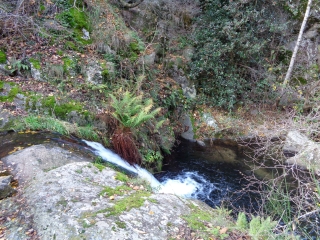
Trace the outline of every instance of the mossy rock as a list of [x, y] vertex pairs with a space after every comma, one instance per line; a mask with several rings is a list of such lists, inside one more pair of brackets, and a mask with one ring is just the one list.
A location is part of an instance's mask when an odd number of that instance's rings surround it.
[[63, 26], [81, 30], [83, 28], [87, 29], [90, 33], [92, 31], [92, 27], [90, 23], [87, 21], [88, 17], [86, 13], [83, 11], [81, 11], [77, 8], [70, 8], [70, 9], [63, 12], [58, 15], [57, 18], [61, 23]]
[[[73, 111], [82, 112], [83, 110], [81, 103], [78, 103], [74, 101], [66, 102], [68, 103], [58, 104], [56, 101], [55, 97], [53, 96], [49, 96], [42, 101], [42, 106], [49, 109], [49, 114], [53, 114], [57, 117], [63, 120], [64, 120], [67, 118], [67, 114]], [[87, 113], [88, 117], [90, 115], [89, 113], [85, 111], [85, 116]]]
[[40, 61], [33, 58], [30, 58], [29, 61], [35, 69], [40, 70], [41, 68]]
[[5, 64], [7, 60], [7, 58], [5, 52], [2, 50], [0, 50], [0, 64]]
[[[0, 95], [0, 102], [12, 102], [15, 98], [17, 95], [17, 94], [21, 92], [20, 88], [16, 86], [13, 86], [11, 85], [13, 84], [10, 84], [12, 87], [11, 88], [8, 93], [9, 94], [4, 95]], [[5, 88], [4, 83], [3, 81], [0, 81], [0, 91], [1, 93], [4, 89]]]

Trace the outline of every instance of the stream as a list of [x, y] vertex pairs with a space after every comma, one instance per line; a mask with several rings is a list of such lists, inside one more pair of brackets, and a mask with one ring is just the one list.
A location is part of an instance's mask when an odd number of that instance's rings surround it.
[[152, 175], [146, 170], [138, 166], [132, 166], [110, 150], [103, 147], [101, 144], [94, 142], [65, 137], [58, 134], [46, 132], [34, 132], [22, 133], [10, 132], [0, 134], [0, 158], [14, 152], [30, 146], [44, 143], [56, 145], [64, 148], [70, 151], [93, 158], [91, 152], [99, 156], [103, 159], [145, 179], [150, 182], [152, 188], [162, 193], [170, 193], [189, 198], [202, 200], [212, 207], [216, 207], [222, 205], [239, 209], [246, 209], [249, 213], [258, 206], [258, 196], [253, 196], [241, 190], [245, 188], [247, 183], [242, 173], [244, 169], [241, 165], [234, 163], [226, 162], [220, 157], [212, 159], [207, 158], [212, 155], [195, 143], [183, 140], [174, 151], [170, 158], [170, 163], [165, 164], [163, 172]]
[[[47, 144], [59, 146], [76, 153], [92, 159], [97, 156], [131, 173], [147, 180], [155, 191], [174, 194], [187, 198], [197, 199], [202, 201], [213, 207], [218, 207], [222, 206], [233, 210], [234, 217], [239, 210], [254, 214], [260, 205], [260, 195], [251, 193], [257, 188], [252, 184], [248, 189], [248, 182], [245, 177], [245, 173], [249, 168], [244, 164], [239, 146], [225, 143], [220, 140], [207, 143], [205, 147], [195, 142], [180, 139], [178, 144], [171, 155], [164, 159], [164, 164], [163, 171], [153, 175], [146, 170], [138, 166], [132, 166], [110, 150], [105, 148], [99, 143], [72, 138], [68, 138], [55, 133], [41, 132], [32, 132], [24, 133], [8, 132], [6, 133], [0, 133], [0, 159], [11, 153], [33, 145], [42, 144]], [[317, 237], [317, 231], [312, 235]]]

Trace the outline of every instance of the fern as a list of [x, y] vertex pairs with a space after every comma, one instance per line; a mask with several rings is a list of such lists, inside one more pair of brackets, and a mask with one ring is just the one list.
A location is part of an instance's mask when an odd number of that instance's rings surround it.
[[240, 212], [238, 215], [238, 216], [237, 220], [236, 225], [238, 229], [243, 230], [247, 229], [248, 225], [248, 224], [245, 213], [244, 212]]
[[112, 116], [119, 121], [120, 125], [113, 134], [113, 145], [117, 153], [129, 163], [133, 165], [142, 163], [142, 158], [136, 146], [130, 129], [135, 128], [152, 118], [160, 111], [160, 107], [152, 111], [151, 110], [153, 107], [153, 103], [152, 99], [146, 99], [144, 102], [142, 99], [142, 95], [135, 96], [127, 91], [122, 94], [121, 99], [117, 99], [114, 95], [110, 94], [112, 101], [112, 106], [114, 109]]
[[114, 95], [110, 94], [112, 101], [112, 106], [115, 110], [112, 115], [120, 122], [123, 127], [128, 128], [133, 128], [138, 126], [142, 124], [155, 116], [160, 110], [160, 107], [152, 111], [153, 103], [152, 99], [147, 99], [144, 103], [142, 99], [142, 95], [136, 96], [127, 91], [123, 94], [122, 99], [118, 100]]
[[249, 235], [255, 240], [263, 239], [267, 239], [268, 235], [270, 235], [275, 226], [276, 226], [277, 222], [273, 221], [271, 221], [270, 217], [269, 217], [265, 219], [258, 216], [257, 217], [253, 217], [249, 225]]

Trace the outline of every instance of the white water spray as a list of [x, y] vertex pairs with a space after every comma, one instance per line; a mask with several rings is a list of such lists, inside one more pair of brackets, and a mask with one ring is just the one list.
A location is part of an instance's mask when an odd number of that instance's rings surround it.
[[192, 173], [184, 175], [185, 177], [177, 179], [168, 179], [162, 183], [161, 183], [150, 173], [147, 170], [140, 167], [138, 165], [132, 166], [118, 155], [114, 153], [110, 150], [103, 147], [100, 143], [88, 141], [84, 140], [85, 143], [93, 149], [95, 154], [100, 156], [104, 160], [108, 162], [112, 163], [123, 168], [136, 174], [140, 177], [148, 181], [153, 189], [159, 189], [159, 193], [168, 193], [186, 197], [191, 198], [193, 193], [202, 188], [198, 182], [191, 178]]

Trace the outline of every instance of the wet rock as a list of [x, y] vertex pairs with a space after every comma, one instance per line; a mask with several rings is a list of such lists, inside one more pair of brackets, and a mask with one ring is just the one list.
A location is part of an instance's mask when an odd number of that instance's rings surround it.
[[0, 176], [0, 199], [7, 198], [5, 197], [10, 197], [15, 191], [10, 185], [10, 184], [12, 180], [12, 176], [10, 175], [8, 176]]

